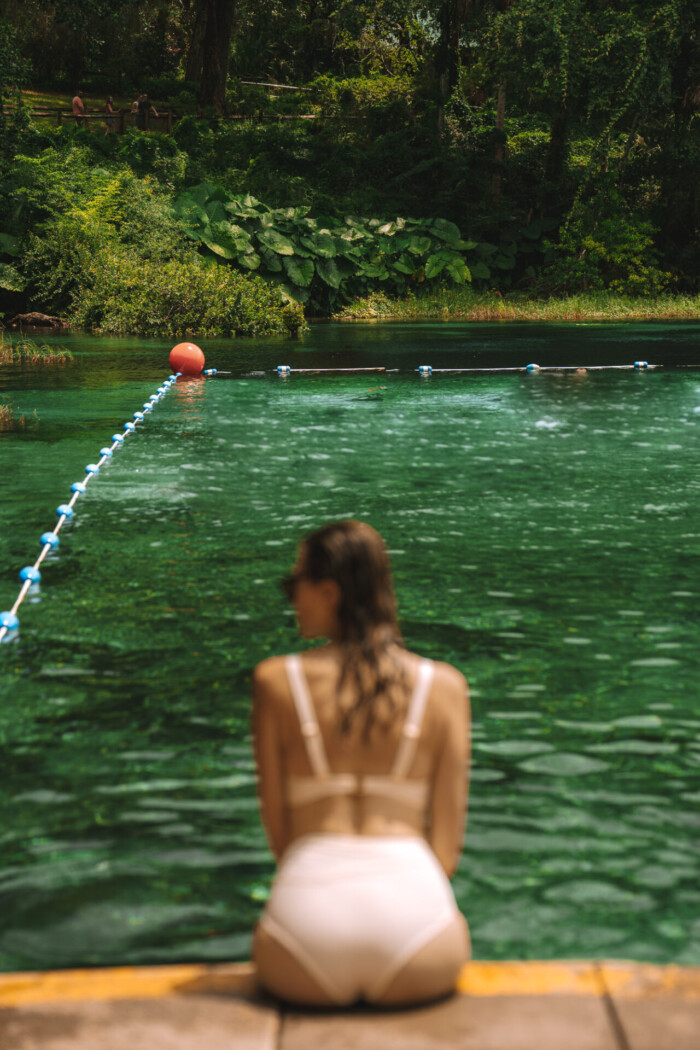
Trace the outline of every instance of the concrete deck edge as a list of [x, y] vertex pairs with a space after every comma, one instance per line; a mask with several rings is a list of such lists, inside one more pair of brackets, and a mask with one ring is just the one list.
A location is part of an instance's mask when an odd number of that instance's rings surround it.
[[[565, 960], [561, 961], [527, 961], [471, 962], [464, 967], [458, 981], [458, 993], [476, 997], [524, 995], [533, 997], [562, 994], [637, 1000], [677, 996], [689, 1000], [700, 1000], [700, 967], [662, 966], [615, 960]], [[186, 964], [162, 966], [108, 968], [0, 974], [0, 1009], [39, 1003], [94, 1000], [147, 999], [176, 994], [253, 994], [255, 990], [255, 967], [250, 963], [232, 964]]]

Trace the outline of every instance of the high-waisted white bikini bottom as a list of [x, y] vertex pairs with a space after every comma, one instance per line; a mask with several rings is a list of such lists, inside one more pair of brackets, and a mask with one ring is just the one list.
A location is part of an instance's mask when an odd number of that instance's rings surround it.
[[414, 954], [451, 923], [459, 913], [449, 881], [426, 842], [418, 836], [365, 836], [323, 834], [306, 836], [293, 843], [284, 856], [260, 924], [299, 961], [336, 1004], [349, 1004], [362, 998], [370, 1002], [381, 994], [395, 975]]

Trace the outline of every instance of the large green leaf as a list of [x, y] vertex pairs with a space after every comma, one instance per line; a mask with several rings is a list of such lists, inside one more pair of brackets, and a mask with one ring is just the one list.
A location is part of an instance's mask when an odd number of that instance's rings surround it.
[[294, 285], [290, 285], [282, 281], [277, 280], [273, 283], [276, 283], [283, 301], [287, 303], [293, 304], [298, 302], [303, 303], [307, 303], [309, 296], [309, 289]]
[[183, 219], [190, 225], [197, 226], [206, 224], [210, 219], [205, 208], [186, 193], [177, 198], [172, 207], [175, 215]]
[[429, 256], [425, 264], [425, 279], [431, 279], [438, 275], [444, 268], [447, 264], [448, 260], [438, 254], [434, 254]]
[[227, 215], [224, 206], [220, 200], [216, 200], [207, 202], [206, 210], [210, 223], [221, 222], [227, 219]]
[[393, 269], [398, 271], [401, 273], [409, 275], [415, 273], [415, 267], [405, 255], [402, 255], [392, 261], [392, 265]]
[[222, 244], [219, 238], [213, 239], [212, 237], [204, 235], [201, 240], [211, 251], [222, 258], [229, 260], [235, 258], [237, 250], [233, 244]]
[[424, 254], [431, 249], [432, 242], [429, 237], [413, 235], [408, 246], [408, 250], [413, 254], [420, 255]]
[[246, 251], [251, 242], [250, 235], [241, 227], [226, 220], [225, 221], [212, 223], [210, 228], [212, 239], [216, 239], [225, 244], [232, 244], [238, 252]]
[[316, 256], [327, 259], [331, 259], [335, 257], [337, 253], [335, 240], [330, 234], [328, 230], [321, 230], [313, 235], [301, 238], [301, 243], [308, 249], [315, 253]]
[[497, 255], [493, 263], [497, 268], [504, 270], [512, 269], [515, 265], [515, 258], [512, 256], [508, 256], [501, 253]]
[[334, 259], [321, 257], [316, 260], [316, 270], [323, 281], [332, 288], [337, 289], [340, 287], [341, 279], [341, 275], [336, 264]]
[[279, 256], [268, 248], [262, 247], [259, 252], [262, 261], [266, 269], [274, 273], [282, 271], [282, 262]]
[[258, 269], [261, 260], [259, 255], [254, 251], [249, 251], [242, 254], [237, 257], [237, 261], [240, 266], [252, 270]]
[[447, 241], [455, 241], [461, 238], [460, 230], [455, 224], [447, 220], [441, 219], [435, 219], [430, 228], [430, 232], [440, 239]]
[[277, 254], [285, 256], [293, 256], [295, 251], [292, 241], [284, 235], [272, 227], [267, 227], [259, 230], [257, 235], [260, 242], [266, 247]]
[[[259, 202], [248, 195], [244, 197], [233, 197], [224, 204], [225, 209], [230, 213], [240, 217], [256, 218], [260, 216], [260, 212], [256, 206]], [[253, 204], [248, 202], [256, 202]]]
[[304, 287], [309, 287], [315, 271], [314, 264], [310, 259], [295, 256], [293, 257], [284, 257], [283, 264], [288, 276], [295, 286]]
[[471, 266], [471, 273], [473, 278], [488, 280], [491, 276], [491, 272], [489, 268], [485, 263], [478, 261]]
[[471, 274], [465, 262], [461, 257], [457, 257], [447, 262], [445, 269], [451, 276], [455, 283], [462, 284], [471, 280]]
[[202, 183], [188, 189], [187, 193], [195, 202], [201, 206], [204, 206], [208, 200], [215, 187], [206, 183]]
[[383, 280], [389, 276], [388, 271], [383, 263], [377, 262], [364, 261], [360, 263], [358, 268], [361, 274], [367, 277]]

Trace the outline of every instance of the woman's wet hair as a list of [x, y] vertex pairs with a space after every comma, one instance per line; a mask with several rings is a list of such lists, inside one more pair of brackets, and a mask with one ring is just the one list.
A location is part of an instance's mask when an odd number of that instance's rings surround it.
[[[363, 719], [363, 734], [367, 739], [374, 724], [391, 722], [401, 701], [405, 701], [407, 692], [404, 672], [395, 649], [404, 645], [397, 622], [396, 603], [392, 584], [390, 560], [383, 539], [370, 525], [354, 520], [345, 520], [323, 526], [305, 537], [300, 548], [299, 575], [313, 581], [332, 579], [339, 587], [340, 599], [337, 611], [341, 652], [341, 671], [338, 686], [339, 693], [346, 682], [351, 683], [357, 699], [351, 707], [341, 712], [341, 732], [348, 732], [357, 718]], [[385, 717], [379, 717], [379, 697]]]

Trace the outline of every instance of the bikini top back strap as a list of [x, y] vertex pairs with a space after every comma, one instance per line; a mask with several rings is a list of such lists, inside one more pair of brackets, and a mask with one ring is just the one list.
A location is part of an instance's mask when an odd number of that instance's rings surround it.
[[307, 753], [313, 773], [316, 777], [323, 778], [327, 777], [329, 773], [329, 767], [318, 723], [301, 664], [301, 658], [297, 655], [289, 655], [284, 659], [288, 679]]
[[423, 658], [420, 664], [414, 690], [410, 700], [406, 718], [391, 774], [395, 778], [405, 778], [414, 758], [421, 729], [425, 707], [434, 675], [434, 665], [432, 661]]

